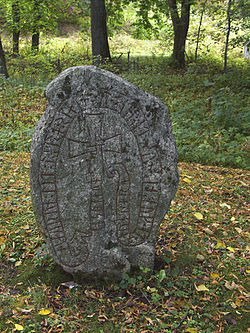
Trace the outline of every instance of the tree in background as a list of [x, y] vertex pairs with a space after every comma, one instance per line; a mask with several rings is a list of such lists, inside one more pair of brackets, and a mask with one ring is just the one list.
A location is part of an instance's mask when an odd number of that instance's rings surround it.
[[[216, 24], [217, 28], [216, 31], [216, 35], [219, 37], [214, 36], [214, 41], [219, 41], [221, 42], [225, 40], [224, 45], [223, 51], [224, 67], [224, 72], [227, 72], [228, 68], [228, 52], [236, 46], [242, 45], [243, 46], [245, 41], [249, 39], [249, 18], [250, 20], [249, 10], [250, 8], [248, 0], [207, 0], [206, 12], [213, 20]], [[243, 31], [246, 33], [239, 33]]]
[[46, 30], [44, 31], [54, 30], [56, 27], [59, 19], [65, 9], [71, 4], [71, 0], [52, 0], [54, 1], [46, 0], [0, 0], [0, 6], [3, 19], [2, 23], [6, 29], [12, 32], [13, 36], [13, 54], [19, 54], [19, 41], [20, 33], [31, 33], [32, 38], [31, 49], [36, 52], [39, 50], [39, 42], [40, 32]]
[[12, 33], [12, 52], [15, 57], [19, 54], [19, 45], [20, 35], [21, 31], [24, 31], [27, 13], [25, 15], [24, 6], [23, 6], [25, 2], [24, 0], [0, 0], [0, 6], [1, 8], [3, 21], [2, 22], [3, 27]]
[[228, 24], [227, 28], [226, 39], [225, 47], [224, 58], [224, 72], [227, 72], [227, 57], [228, 51], [229, 39], [231, 28], [231, 10], [232, 0], [228, 0], [227, 9], [227, 24]]
[[20, 14], [19, 1], [17, 0], [12, 3], [12, 11], [13, 29], [13, 34], [12, 32], [13, 40], [13, 55], [15, 55], [15, 56], [19, 54], [19, 47], [20, 29]]
[[189, 27], [190, 15], [191, 0], [182, 0], [180, 10], [178, 10], [177, 4], [177, 0], [168, 0], [169, 7], [170, 9], [170, 13], [174, 31], [174, 37], [173, 58], [176, 62], [178, 67], [185, 67], [185, 48], [187, 35]]
[[197, 61], [198, 55], [198, 51], [200, 39], [201, 29], [202, 25], [203, 17], [205, 13], [206, 8], [207, 0], [204, 0], [197, 4], [201, 6], [201, 11], [199, 23], [197, 35], [196, 42], [195, 57], [195, 61]]
[[[199, 43], [200, 43], [202, 31], [201, 26], [204, 18], [207, 16], [214, 21], [218, 28], [213, 34], [214, 41], [222, 41], [226, 40], [224, 51], [224, 63], [225, 71], [227, 68], [227, 55], [231, 47], [247, 40], [247, 36], [235, 36], [240, 24], [242, 32], [243, 24], [247, 25], [248, 11], [248, 0], [139, 0], [53, 0], [0, 0], [0, 11], [4, 18], [1, 22], [7, 30], [13, 34], [13, 54], [19, 54], [19, 41], [20, 33], [31, 33], [32, 37], [32, 48], [35, 53], [39, 50], [39, 39], [41, 31], [51, 31], [55, 30], [61, 15], [65, 15], [68, 7], [72, 11], [77, 7], [91, 8], [91, 15], [88, 14], [91, 18], [92, 55], [95, 60], [111, 59], [108, 41], [108, 37], [107, 28], [115, 30], [125, 22], [123, 20], [124, 10], [128, 4], [132, 5], [137, 15], [137, 22], [133, 22], [131, 26], [137, 37], [147, 39], [153, 36], [157, 38], [168, 40], [168, 45], [173, 44], [173, 48], [172, 57], [177, 67], [185, 67], [185, 53], [186, 43], [189, 27], [189, 21], [197, 18], [197, 12], [200, 12], [200, 17], [196, 41], [195, 59], [197, 59]], [[190, 13], [191, 5], [194, 10], [195, 15], [190, 19]]]
[[[1, 38], [1, 34], [0, 36], [0, 75], [4, 75], [7, 79], [9, 77], [6, 64], [6, 60], [4, 51]], [[0, 1], [0, 22], [1, 22], [3, 15], [3, 5]], [[0, 28], [0, 34], [1, 32], [1, 26]]]
[[20, 15], [19, 0], [0, 0], [0, 5], [2, 22], [1, 22], [3, 26], [12, 32], [12, 49], [13, 55], [18, 55], [19, 53], [19, 48], [20, 26]]
[[56, 28], [58, 20], [60, 16], [60, 11], [64, 8], [68, 6], [68, 1], [58, 0], [52, 0], [54, 1], [46, 0], [21, 0], [25, 2], [25, 8], [27, 15], [28, 28], [32, 35], [31, 49], [35, 52], [39, 51], [40, 35], [41, 31], [52, 31]]
[[[141, 17], [140, 23], [148, 29], [152, 28], [152, 25], [150, 23], [150, 17], [154, 19], [158, 24], [162, 25], [162, 21], [161, 17], [162, 13], [167, 19], [170, 13], [174, 34], [174, 43], [173, 48], [172, 57], [176, 66], [181, 68], [185, 66], [185, 50], [187, 35], [189, 27], [190, 15], [190, 9], [193, 2], [192, 0], [156, 0], [134, 1], [130, 0], [136, 8], [138, 8], [137, 14]], [[124, 0], [125, 4], [129, 0]], [[153, 29], [156, 29], [155, 25]]]
[[2, 44], [1, 37], [0, 35], [0, 75], [4, 75], [7, 79], [9, 77], [7, 69], [5, 55]]
[[107, 26], [107, 18], [105, 4], [105, 0], [91, 0], [91, 27], [92, 49], [92, 56], [95, 63], [101, 61], [105, 59], [111, 60], [110, 52], [109, 47], [108, 41]]
[[[230, 45], [232, 48], [240, 44], [243, 45], [246, 41], [250, 39], [249, 31], [250, 9], [249, 0], [228, 0], [226, 10], [226, 26], [227, 24], [226, 33], [225, 45], [224, 56], [224, 72], [227, 72], [228, 68], [228, 52]], [[230, 41], [229, 37], [232, 31], [236, 36]], [[245, 35], [238, 35], [239, 30], [241, 29], [245, 31]]]

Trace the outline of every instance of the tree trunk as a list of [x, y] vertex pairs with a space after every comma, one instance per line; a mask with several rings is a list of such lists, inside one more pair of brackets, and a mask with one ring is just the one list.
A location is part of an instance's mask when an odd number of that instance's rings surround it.
[[231, 29], [231, 8], [232, 0], [228, 0], [227, 15], [227, 19], [228, 25], [226, 39], [225, 49], [224, 58], [224, 71], [226, 74], [227, 70], [227, 55], [228, 51], [229, 37]]
[[1, 35], [0, 37], [0, 74], [4, 75], [7, 79], [9, 77], [7, 69], [5, 55], [2, 44], [1, 39]]
[[203, 4], [203, 6], [200, 18], [199, 26], [198, 31], [196, 44], [195, 57], [195, 62], [197, 61], [198, 53], [199, 42], [201, 29], [202, 24], [203, 16], [205, 12], [206, 4], [207, 0], [205, 0]]
[[185, 67], [185, 49], [186, 37], [181, 26], [179, 24], [174, 30], [174, 43], [173, 54], [173, 58], [177, 63], [177, 67]]
[[37, 33], [37, 29], [35, 29], [33, 30], [32, 39], [32, 49], [34, 52], [38, 52], [39, 48], [39, 36], [40, 38], [39, 30]]
[[20, 2], [16, 1], [12, 4], [12, 9], [13, 27], [13, 55], [18, 55], [19, 53], [19, 46], [20, 28], [20, 16], [19, 3]]
[[20, 31], [13, 31], [13, 55], [15, 56], [19, 55], [19, 43]]
[[110, 52], [109, 48], [107, 32], [106, 15], [105, 0], [91, 0], [91, 26], [92, 48], [92, 55], [94, 63], [97, 63], [102, 61], [105, 59], [111, 60]]
[[40, 8], [40, 1], [38, 0], [34, 0], [33, 5], [32, 25], [33, 26], [32, 37], [31, 48], [34, 53], [37, 53], [39, 50], [40, 34], [41, 24], [40, 19], [41, 21], [41, 15], [40, 10], [41, 12], [42, 8]]
[[175, 61], [177, 66], [181, 68], [185, 66], [185, 47], [187, 34], [189, 26], [190, 12], [190, 0], [182, 0], [181, 3], [181, 17], [178, 12], [176, 0], [168, 0], [168, 5], [169, 3], [171, 17], [174, 31], [174, 43], [173, 54], [172, 56]]

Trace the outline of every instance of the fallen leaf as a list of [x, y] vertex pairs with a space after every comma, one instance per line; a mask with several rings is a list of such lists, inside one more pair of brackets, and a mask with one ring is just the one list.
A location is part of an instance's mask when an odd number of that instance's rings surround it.
[[86, 316], [89, 318], [93, 318], [91, 317], [95, 316], [95, 313], [91, 314]]
[[108, 320], [107, 316], [103, 314], [102, 314], [98, 316], [98, 321], [100, 322], [104, 322]]
[[215, 273], [210, 273], [210, 277], [211, 279], [215, 279], [219, 278], [219, 274]]
[[233, 301], [231, 304], [232, 308], [236, 309], [237, 307], [237, 306]]
[[48, 315], [52, 312], [48, 309], [42, 309], [39, 311], [39, 315], [43, 315], [44, 316]]
[[227, 247], [227, 251], [228, 250], [231, 252], [235, 253], [235, 250], [231, 247]]
[[211, 229], [205, 228], [203, 229], [205, 233], [209, 235], [213, 235], [213, 231], [209, 230]]
[[61, 283], [61, 286], [63, 286], [70, 289], [74, 288], [79, 287], [79, 284], [78, 284], [73, 281], [67, 281], [69, 282]]
[[0, 245], [4, 244], [5, 242], [5, 241], [4, 237], [0, 237]]
[[151, 318], [147, 317], [144, 318], [151, 324], [149, 325], [153, 325], [153, 322]]
[[201, 261], [201, 262], [205, 260], [205, 257], [203, 255], [199, 254], [196, 256], [197, 260]]
[[231, 206], [225, 203], [219, 204], [221, 206], [219, 207], [231, 209]]
[[225, 244], [219, 240], [218, 240], [216, 245], [215, 248], [217, 249], [225, 247]]
[[147, 291], [151, 293], [156, 293], [157, 291], [157, 289], [155, 288], [150, 288], [148, 285], [147, 287]]
[[212, 190], [214, 189], [210, 188], [206, 187], [208, 188], [204, 188], [204, 192], [210, 194], [214, 191]]
[[34, 310], [33, 308], [29, 309], [25, 309], [19, 308], [17, 307], [16, 309], [21, 312], [25, 314], [29, 313]]
[[20, 260], [14, 263], [16, 264], [13, 266], [17, 267], [21, 265], [22, 263], [22, 261]]
[[24, 329], [24, 327], [23, 326], [19, 324], [15, 324], [15, 330], [19, 331], [23, 331]]
[[184, 179], [183, 177], [183, 181], [187, 183], [191, 183], [191, 180], [185, 177]]
[[241, 301], [238, 297], [235, 302], [235, 303], [237, 306], [238, 307], [242, 306], [241, 305]]
[[209, 289], [203, 284], [202, 284], [198, 286], [195, 285], [196, 290], [199, 291], [209, 291]]
[[235, 227], [235, 230], [240, 234], [242, 231], [242, 229], [238, 227]]
[[198, 329], [196, 328], [187, 328], [185, 331], [185, 332], [194, 333], [198, 332]]
[[229, 281], [226, 281], [225, 286], [227, 289], [231, 290], [235, 289], [239, 287], [236, 283], [235, 285], [235, 283], [236, 282], [232, 281], [231, 285]]
[[225, 312], [219, 311], [219, 313], [223, 315], [227, 315], [231, 313], [229, 312]]
[[197, 212], [195, 214], [194, 212], [194, 216], [199, 220], [202, 220], [203, 219], [203, 215], [201, 213]]

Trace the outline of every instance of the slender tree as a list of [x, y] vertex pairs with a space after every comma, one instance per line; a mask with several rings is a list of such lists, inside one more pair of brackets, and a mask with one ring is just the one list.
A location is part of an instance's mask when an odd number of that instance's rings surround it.
[[195, 61], [197, 61], [198, 53], [199, 43], [200, 39], [201, 25], [202, 27], [203, 16], [205, 12], [207, 0], [204, 0], [202, 7], [202, 8], [199, 24], [196, 43], [195, 57]]
[[7, 79], [9, 77], [6, 64], [5, 54], [3, 48], [2, 42], [1, 39], [1, 35], [0, 38], [0, 74], [4, 75]]
[[33, 5], [33, 15], [32, 24], [33, 28], [32, 33], [32, 38], [31, 47], [34, 52], [38, 52], [39, 48], [40, 34], [40, 28], [41, 22], [40, 24], [41, 16], [40, 10], [41, 11], [39, 4], [39, 0], [34, 0]]
[[32, 40], [31, 47], [33, 51], [38, 52], [39, 50], [39, 49], [40, 33], [38, 29], [39, 28], [34, 28], [32, 34]]
[[224, 72], [227, 72], [227, 55], [228, 53], [229, 37], [231, 29], [231, 10], [232, 0], [228, 0], [227, 11], [227, 24], [228, 24], [227, 28], [226, 41], [225, 45], [224, 60]]
[[17, 0], [12, 3], [12, 11], [13, 29], [12, 35], [13, 37], [13, 55], [18, 55], [19, 53], [19, 46], [20, 28], [20, 14], [19, 1]]
[[102, 61], [105, 59], [111, 60], [110, 52], [109, 48], [107, 30], [107, 25], [106, 21], [107, 21], [105, 4], [105, 0], [91, 0], [91, 27], [92, 49], [92, 54], [94, 63], [99, 63], [97, 62]]

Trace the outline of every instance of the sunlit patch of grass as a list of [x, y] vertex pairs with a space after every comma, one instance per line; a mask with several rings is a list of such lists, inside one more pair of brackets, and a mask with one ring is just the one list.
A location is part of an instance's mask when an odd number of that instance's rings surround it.
[[[189, 63], [186, 70], [176, 71], [171, 65], [170, 58], [159, 54], [149, 56], [141, 55], [137, 57], [131, 52], [129, 56], [125, 53], [111, 64], [102, 65], [102, 67], [116, 73], [148, 92], [160, 98], [167, 106], [169, 110], [177, 143], [178, 154], [181, 161], [186, 161], [237, 167], [248, 168], [249, 115], [247, 93], [248, 81], [246, 60], [236, 60], [227, 76], [221, 72], [222, 62], [214, 57], [202, 57], [197, 64]], [[58, 45], [50, 43], [51, 50], [42, 49], [40, 54], [12, 60], [20, 63], [20, 71], [15, 71], [15, 77], [2, 83], [0, 88], [1, 96], [1, 109], [0, 113], [2, 127], [0, 139], [1, 150], [20, 151], [28, 151], [34, 127], [41, 113], [45, 110], [46, 100], [43, 96], [41, 86], [45, 87], [52, 78], [58, 75], [59, 70], [63, 70], [73, 65], [90, 64], [91, 59], [84, 48], [70, 48], [67, 43], [63, 52], [56, 53]], [[75, 40], [77, 46], [79, 41], [79, 35]], [[155, 41], [146, 41], [153, 45]], [[134, 40], [129, 35], [128, 40]], [[63, 49], [64, 42], [61, 45]]]

